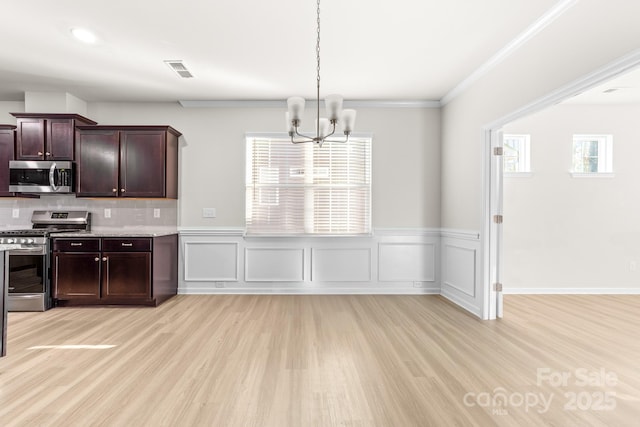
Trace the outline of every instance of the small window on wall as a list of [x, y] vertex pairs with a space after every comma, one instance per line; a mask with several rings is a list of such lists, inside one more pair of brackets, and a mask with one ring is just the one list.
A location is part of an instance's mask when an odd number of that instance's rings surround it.
[[511, 134], [505, 134], [503, 138], [503, 172], [506, 174], [527, 174], [531, 172], [530, 165], [530, 135], [523, 134], [519, 135]]
[[612, 176], [613, 169], [612, 166], [612, 135], [573, 135], [572, 167], [571, 172], [574, 177], [593, 176]]

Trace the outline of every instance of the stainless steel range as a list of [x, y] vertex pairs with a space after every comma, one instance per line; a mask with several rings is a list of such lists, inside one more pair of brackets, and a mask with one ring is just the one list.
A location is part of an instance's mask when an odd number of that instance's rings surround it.
[[23, 248], [9, 251], [8, 276], [8, 311], [45, 311], [51, 307], [50, 237], [56, 233], [65, 232], [86, 231], [90, 230], [91, 214], [86, 211], [34, 211], [31, 219], [32, 229], [12, 230], [0, 231], [0, 244], [20, 244]]

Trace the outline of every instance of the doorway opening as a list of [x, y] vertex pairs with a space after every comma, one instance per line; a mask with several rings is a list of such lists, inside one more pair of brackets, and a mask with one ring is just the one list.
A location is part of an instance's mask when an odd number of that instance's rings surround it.
[[640, 67], [640, 48], [551, 93], [497, 120], [486, 125], [483, 130], [484, 135], [483, 146], [483, 242], [483, 264], [484, 302], [483, 319], [495, 319], [503, 316], [503, 287], [501, 283], [502, 276], [503, 248], [502, 228], [503, 218], [503, 160], [504, 146], [502, 134], [502, 130], [507, 124], [538, 112], [612, 80]]

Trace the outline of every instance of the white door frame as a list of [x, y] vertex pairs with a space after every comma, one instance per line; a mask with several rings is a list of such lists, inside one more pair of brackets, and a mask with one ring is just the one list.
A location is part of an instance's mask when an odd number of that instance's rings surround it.
[[492, 162], [492, 134], [494, 138], [503, 126], [513, 121], [549, 107], [624, 74], [640, 66], [640, 48], [627, 54], [600, 68], [504, 116], [485, 125], [482, 130], [483, 156], [482, 160], [483, 186], [483, 219], [482, 242], [483, 293], [484, 297], [482, 319], [496, 319], [498, 306], [497, 302], [500, 295], [497, 295], [493, 285], [500, 276], [501, 255], [500, 248], [502, 244], [501, 226], [493, 223], [493, 216], [502, 213], [502, 197], [493, 197], [499, 193], [499, 186], [502, 179], [495, 179], [497, 172]]

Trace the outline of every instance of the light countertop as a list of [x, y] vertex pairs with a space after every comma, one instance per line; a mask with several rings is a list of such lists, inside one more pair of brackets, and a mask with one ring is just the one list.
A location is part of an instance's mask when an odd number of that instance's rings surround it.
[[179, 232], [175, 229], [130, 229], [125, 228], [121, 229], [95, 229], [87, 232], [83, 231], [77, 232], [65, 232], [55, 233], [50, 236], [54, 238], [65, 237], [141, 237], [158, 237], [176, 234]]
[[13, 250], [14, 249], [20, 249], [21, 247], [21, 245], [17, 244], [0, 244], [0, 252], [5, 251]]

